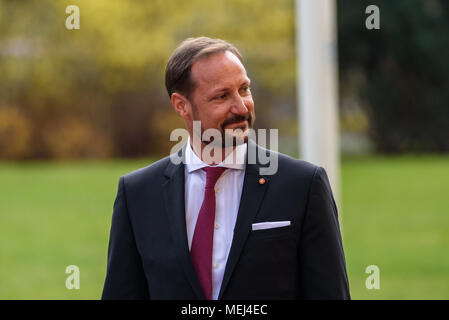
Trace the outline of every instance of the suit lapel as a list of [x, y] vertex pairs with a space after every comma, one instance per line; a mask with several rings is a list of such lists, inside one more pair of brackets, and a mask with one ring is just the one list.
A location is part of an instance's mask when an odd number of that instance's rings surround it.
[[[198, 298], [203, 299], [205, 298], [189, 253], [186, 227], [185, 212], [185, 167], [183, 163], [178, 164], [174, 164], [170, 161], [165, 171], [165, 175], [167, 179], [163, 186], [164, 199], [172, 235], [174, 240], [177, 256], [189, 282]], [[182, 152], [182, 156], [184, 156], [185, 147], [178, 152]]]
[[[268, 186], [269, 178], [264, 176], [266, 183], [260, 185], [259, 181], [260, 177], [259, 172], [260, 165], [258, 163], [254, 164], [248, 164], [248, 160], [247, 162], [242, 193], [236, 224], [234, 230], [234, 234], [232, 243], [226, 266], [221, 288], [219, 295], [220, 300], [228, 284], [246, 241], [251, 230], [251, 226], [258, 212]], [[249, 139], [248, 148], [252, 142], [254, 147], [258, 148], [258, 146], [254, 146], [254, 143]]]

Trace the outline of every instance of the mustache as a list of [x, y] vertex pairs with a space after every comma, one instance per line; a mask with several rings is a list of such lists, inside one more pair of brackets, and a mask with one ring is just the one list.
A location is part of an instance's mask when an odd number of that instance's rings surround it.
[[247, 121], [251, 124], [252, 115], [248, 112], [247, 114], [243, 116], [241, 115], [235, 116], [224, 121], [222, 125], [222, 129], [224, 130], [224, 128], [228, 125], [236, 123], [241, 123], [239, 122]]

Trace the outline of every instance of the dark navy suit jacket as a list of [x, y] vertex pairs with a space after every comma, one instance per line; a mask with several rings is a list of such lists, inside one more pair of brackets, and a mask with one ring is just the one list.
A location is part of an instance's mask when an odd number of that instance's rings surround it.
[[[260, 164], [247, 164], [242, 193], [233, 239], [218, 299], [350, 299], [344, 254], [337, 215], [337, 210], [325, 170], [310, 163], [292, 158], [279, 153], [277, 174], [261, 177], [259, 172]], [[102, 299], [205, 299], [190, 257], [187, 239], [184, 199], [185, 176], [183, 163], [176, 165], [167, 157], [148, 166], [121, 177], [114, 206], [108, 253], [107, 272]], [[252, 231], [252, 223], [291, 220], [290, 226], [271, 229]], [[259, 184], [260, 177], [267, 179], [265, 184]]]

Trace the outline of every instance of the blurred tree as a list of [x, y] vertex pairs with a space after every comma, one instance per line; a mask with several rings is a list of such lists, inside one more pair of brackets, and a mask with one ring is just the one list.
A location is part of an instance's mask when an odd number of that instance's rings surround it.
[[[449, 69], [447, 61], [449, 54], [449, 4], [448, 0], [398, 0], [392, 1], [384, 0], [338, 1], [340, 80], [343, 100], [349, 95], [360, 96], [361, 103], [370, 117], [371, 135], [379, 152], [428, 152], [432, 151], [445, 152], [449, 151]], [[366, 30], [365, 25], [365, 7], [375, 4], [380, 8], [380, 30]]]
[[[169, 132], [176, 127], [183, 127], [183, 122], [172, 109], [164, 87], [165, 63], [173, 50], [184, 38], [201, 35], [223, 38], [237, 45], [243, 54], [248, 72], [253, 81], [252, 89], [256, 104], [257, 127], [277, 127], [294, 136], [296, 125], [295, 61], [293, 0], [267, 1], [238, 0], [216, 1], [198, 0], [184, 1], [180, 0], [135, 2], [130, 0], [26, 1], [0, 0], [0, 105], [4, 110], [17, 109], [17, 114], [2, 110], [3, 132], [0, 136], [0, 146], [11, 146], [13, 136], [20, 141], [15, 152], [0, 150], [0, 157], [18, 158], [41, 157], [137, 156], [166, 154], [170, 149]], [[353, 101], [356, 96], [369, 120], [371, 136], [381, 152], [449, 150], [449, 109], [446, 105], [449, 97], [449, 69], [446, 65], [449, 46], [446, 34], [449, 29], [449, 2], [442, 0], [385, 0], [338, 1], [339, 17], [339, 49], [342, 101]], [[370, 4], [378, 4], [381, 14], [381, 30], [365, 29], [365, 8]], [[73, 3], [80, 7], [80, 30], [67, 30], [65, 8]], [[350, 114], [343, 127], [355, 127], [364, 131], [365, 117], [343, 110], [342, 114]]]
[[[18, 106], [33, 123], [35, 133], [32, 137], [36, 146], [31, 155], [35, 157], [75, 157], [92, 155], [138, 156], [166, 154], [170, 149], [169, 132], [176, 127], [183, 127], [183, 122], [175, 117], [164, 87], [165, 64], [174, 49], [184, 38], [201, 35], [224, 38], [236, 44], [244, 55], [249, 73], [254, 81], [253, 92], [258, 110], [257, 125], [268, 126], [281, 101], [287, 108], [287, 114], [295, 114], [295, 84], [293, 18], [293, 1], [283, 0], [270, 4], [263, 1], [236, 0], [220, 1], [195, 0], [189, 1], [167, 1], [157, 0], [138, 2], [128, 0], [112, 1], [103, 0], [87, 1], [16, 1], [0, 0], [0, 104]], [[65, 7], [75, 3], [80, 9], [80, 30], [67, 30]], [[105, 146], [94, 152], [95, 143]]]
[[19, 108], [5, 107], [0, 107], [0, 157], [7, 159], [26, 159], [31, 155], [33, 150], [32, 139], [33, 128], [32, 127], [32, 123], [23, 113]]

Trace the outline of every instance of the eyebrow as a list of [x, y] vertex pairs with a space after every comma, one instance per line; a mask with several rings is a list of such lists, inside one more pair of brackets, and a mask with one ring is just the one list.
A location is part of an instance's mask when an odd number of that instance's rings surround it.
[[[214, 90], [213, 90], [211, 94], [215, 94], [229, 90], [229, 87], [222, 87], [218, 88]], [[250, 86], [249, 85], [251, 84], [251, 80], [249, 79], [248, 79], [244, 81], [240, 84], [240, 87], [246, 85]]]

